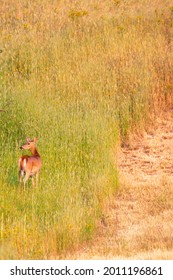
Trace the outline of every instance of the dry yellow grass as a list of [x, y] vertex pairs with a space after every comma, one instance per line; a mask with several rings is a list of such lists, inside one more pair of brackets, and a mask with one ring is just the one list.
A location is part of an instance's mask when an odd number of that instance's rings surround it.
[[[173, 165], [171, 156], [173, 152], [173, 111], [170, 111], [157, 120], [155, 127], [150, 134], [146, 134], [143, 138], [133, 141], [130, 147], [122, 149], [119, 163], [121, 175], [120, 180], [120, 187], [109, 205], [105, 208], [105, 212], [100, 222], [97, 233], [94, 240], [88, 244], [84, 244], [77, 252], [73, 252], [66, 258], [83, 259], [173, 259]], [[144, 157], [148, 156], [147, 167], [144, 163]], [[162, 164], [167, 158], [166, 164], [162, 169]], [[157, 155], [157, 160], [153, 163], [152, 161]]]
[[[116, 166], [112, 161], [112, 151], [120, 142], [126, 145], [130, 140], [131, 131], [137, 128], [140, 132], [148, 126], [148, 120], [172, 102], [173, 79], [172, 81], [173, 57], [172, 47], [173, 17], [172, 1], [156, 0], [152, 1], [148, 0], [139, 1], [135, 0], [87, 0], [83, 1], [57, 0], [52, 1], [42, 0], [1, 0], [0, 17], [0, 109], [8, 104], [6, 112], [1, 112], [0, 127], [0, 205], [0, 258], [16, 258], [47, 259], [53, 256], [60, 259], [62, 254], [92, 237], [98, 219], [102, 214], [103, 203], [116, 191], [118, 179]], [[31, 188], [29, 182], [25, 192], [18, 185], [16, 162], [21, 155], [19, 147], [27, 136], [40, 138], [38, 146], [43, 162], [38, 189]], [[120, 243], [119, 248], [126, 246], [124, 239]], [[161, 164], [164, 168], [167, 164], [166, 160]], [[103, 215], [102, 221], [106, 224], [106, 219]]]

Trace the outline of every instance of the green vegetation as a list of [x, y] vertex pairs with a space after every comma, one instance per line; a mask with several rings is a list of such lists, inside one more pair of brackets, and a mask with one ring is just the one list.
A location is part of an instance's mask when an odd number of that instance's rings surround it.
[[[0, 54], [0, 109], [7, 104], [6, 112], [0, 112], [0, 252], [1, 258], [35, 259], [54, 258], [61, 258], [66, 250], [74, 248], [92, 236], [96, 222], [101, 214], [105, 200], [116, 190], [118, 178], [115, 162], [114, 148], [122, 142], [128, 141], [129, 133], [135, 129], [143, 129], [150, 117], [171, 102], [172, 82], [172, 44], [171, 39], [173, 23], [173, 9], [167, 0], [167, 7], [163, 0], [152, 5], [150, 0], [140, 1], [111, 0], [101, 1], [63, 1], [29, 0], [23, 1], [7, 0], [2, 3], [1, 10], [0, 46], [2, 50]], [[29, 182], [25, 191], [18, 183], [17, 170], [17, 161], [21, 154], [19, 147], [25, 140], [26, 136], [39, 138], [38, 147], [43, 163], [38, 189], [32, 187]]]

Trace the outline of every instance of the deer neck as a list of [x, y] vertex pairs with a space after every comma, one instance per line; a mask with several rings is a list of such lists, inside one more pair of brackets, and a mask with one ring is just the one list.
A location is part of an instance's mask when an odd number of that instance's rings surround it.
[[33, 156], [37, 156], [40, 157], [40, 156], [36, 148], [37, 147], [31, 147], [30, 150]]

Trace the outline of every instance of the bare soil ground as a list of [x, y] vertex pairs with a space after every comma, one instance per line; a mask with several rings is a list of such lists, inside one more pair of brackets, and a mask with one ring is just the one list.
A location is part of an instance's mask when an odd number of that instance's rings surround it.
[[109, 205], [105, 206], [105, 212], [98, 226], [94, 239], [90, 242], [82, 245], [78, 250], [67, 255], [67, 259], [173, 259], [173, 110], [170, 110], [156, 120], [154, 127], [148, 132], [141, 137], [135, 137], [129, 147], [122, 148], [118, 153], [118, 162], [120, 173], [120, 187]]

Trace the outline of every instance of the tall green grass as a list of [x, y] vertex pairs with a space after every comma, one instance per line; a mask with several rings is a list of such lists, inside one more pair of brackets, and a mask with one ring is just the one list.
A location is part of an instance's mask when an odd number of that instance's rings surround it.
[[[3, 51], [0, 55], [1, 65], [0, 108], [7, 104], [6, 112], [0, 112], [0, 154], [1, 158], [0, 171], [0, 250], [1, 258], [37, 259], [42, 258], [62, 258], [65, 251], [74, 248], [84, 241], [92, 237], [97, 219], [101, 216], [104, 203], [115, 191], [118, 184], [118, 177], [114, 152], [116, 146], [127, 141], [130, 132], [134, 129], [143, 129], [152, 114], [171, 103], [172, 81], [172, 53], [171, 36], [173, 21], [172, 7], [162, 5], [149, 9], [145, 5], [139, 8], [138, 13], [133, 5], [129, 6], [125, 1], [107, 1], [107, 6], [100, 1], [93, 1], [90, 5], [85, 0], [82, 7], [78, 2], [66, 5], [68, 1], [30, 1], [18, 2], [10, 0], [2, 4], [3, 17], [1, 19], [1, 43]], [[18, 183], [17, 170], [17, 161], [21, 154], [19, 147], [25, 140], [26, 136], [39, 138], [38, 147], [43, 163], [38, 188], [32, 188], [30, 181], [25, 191]]]

